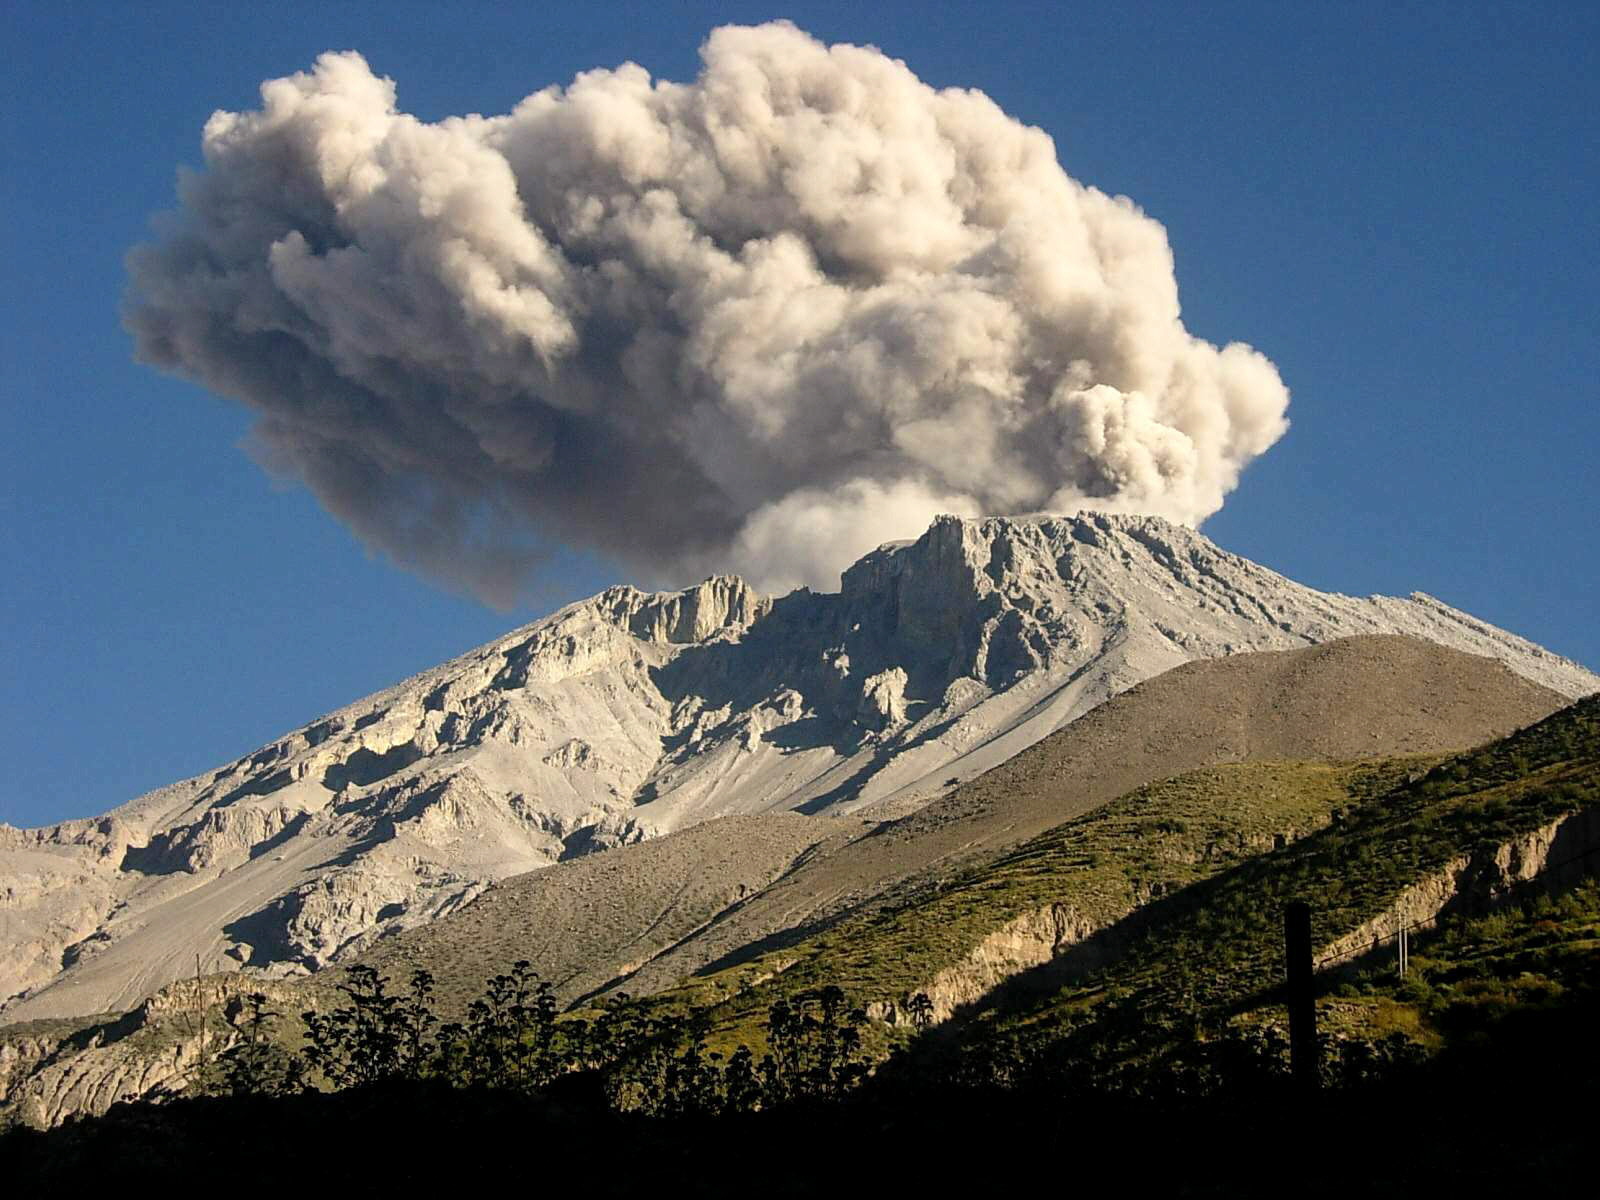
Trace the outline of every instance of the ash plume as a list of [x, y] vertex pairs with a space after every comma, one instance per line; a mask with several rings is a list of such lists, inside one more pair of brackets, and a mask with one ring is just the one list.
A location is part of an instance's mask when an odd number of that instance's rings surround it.
[[876, 48], [824, 44], [782, 22], [713, 31], [692, 84], [654, 80], [638, 65], [592, 71], [530, 95], [508, 114], [425, 122], [397, 109], [395, 88], [354, 52], [323, 54], [311, 71], [263, 83], [258, 111], [214, 114], [203, 129], [204, 170], [180, 177], [180, 207], [132, 254], [125, 319], [141, 359], [245, 403], [258, 413], [254, 452], [269, 468], [299, 478], [366, 542], [407, 566], [507, 605], [551, 543], [594, 549], [663, 585], [731, 569], [770, 589], [836, 586], [838, 569], [878, 542], [917, 534], [932, 516], [1099, 509], [1148, 513], [1194, 525], [1219, 508], [1245, 465], [1283, 434], [1288, 395], [1272, 363], [1243, 343], [1218, 348], [1185, 331], [1166, 231], [1132, 204], [1069, 178], [1047, 134], [1014, 121], [981, 92], [932, 88]]

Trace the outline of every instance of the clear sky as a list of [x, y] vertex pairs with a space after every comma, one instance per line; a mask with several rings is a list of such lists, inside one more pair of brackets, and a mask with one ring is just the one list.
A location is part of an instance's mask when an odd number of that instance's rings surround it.
[[1132, 198], [1169, 230], [1189, 330], [1212, 341], [1247, 340], [1273, 359], [1293, 393], [1290, 434], [1256, 463], [1205, 532], [1222, 545], [1316, 587], [1358, 594], [1422, 590], [1588, 664], [1600, 667], [1600, 569], [1594, 513], [1600, 508], [1600, 345], [1594, 333], [1600, 254], [1593, 204], [1600, 182], [1600, 6], [1585, 4], [1195, 4], [555, 4], [423, 3], [131, 4], [10, 1], [0, 6], [0, 330], [0, 614], [6, 631], [0, 665], [0, 821], [26, 826], [102, 811], [153, 787], [211, 768], [313, 718], [623, 577], [617, 566], [575, 552], [556, 558], [525, 606], [501, 614], [375, 559], [301, 489], [273, 481], [239, 448], [250, 422], [240, 407], [135, 364], [119, 318], [126, 249], [149, 236], [150, 215], [173, 206], [176, 165], [199, 165], [199, 129], [212, 110], [254, 108], [260, 81], [308, 67], [321, 50], [354, 48], [398, 84], [401, 106], [424, 118], [505, 111], [531, 90], [631, 58], [660, 78], [692, 79], [698, 45], [713, 25], [785, 16], [824, 40], [874, 43], [932, 84], [974, 87], [1054, 138], [1061, 163], [1074, 178]]

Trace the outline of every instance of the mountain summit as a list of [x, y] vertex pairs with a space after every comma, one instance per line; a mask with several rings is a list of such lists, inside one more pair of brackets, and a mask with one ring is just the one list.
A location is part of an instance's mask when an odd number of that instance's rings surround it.
[[0, 936], [0, 1018], [10, 1021], [126, 1008], [175, 977], [247, 966], [286, 975], [350, 957], [382, 935], [431, 921], [473, 899], [496, 880], [591, 851], [656, 836], [721, 816], [782, 810], [873, 818], [904, 813], [1026, 748], [1121, 691], [1193, 659], [1293, 648], [1360, 634], [1402, 634], [1501, 661], [1513, 672], [1569, 698], [1600, 689], [1600, 678], [1571, 662], [1421, 594], [1363, 599], [1318, 592], [1222, 550], [1193, 530], [1154, 518], [1088, 514], [987, 520], [939, 519], [916, 541], [886, 545], [844, 571], [840, 593], [795, 592], [775, 600], [726, 575], [676, 593], [615, 587], [317, 721], [219, 770], [158, 790], [102, 817], [36, 830], [0, 829], [10, 913]]

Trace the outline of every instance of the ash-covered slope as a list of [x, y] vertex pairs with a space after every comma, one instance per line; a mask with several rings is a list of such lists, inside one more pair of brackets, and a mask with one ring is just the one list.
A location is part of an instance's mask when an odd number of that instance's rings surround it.
[[0, 827], [0, 1019], [18, 1020], [125, 1008], [174, 978], [246, 965], [293, 973], [349, 957], [385, 933], [417, 926], [460, 907], [496, 878], [728, 815], [791, 809], [805, 813], [902, 812], [1010, 757], [1114, 694], [1191, 659], [1301, 646], [1356, 634], [1401, 633], [1500, 660], [1520, 675], [1570, 697], [1600, 689], [1600, 677], [1425, 596], [1359, 599], [1316, 592], [1219, 549], [1194, 531], [1156, 519], [1088, 514], [1074, 518], [939, 520], [917, 541], [881, 548], [845, 572], [840, 594], [795, 593], [773, 601], [728, 576], [676, 594], [616, 587], [301, 729], [222, 770], [162, 789], [98, 819], [27, 832]]

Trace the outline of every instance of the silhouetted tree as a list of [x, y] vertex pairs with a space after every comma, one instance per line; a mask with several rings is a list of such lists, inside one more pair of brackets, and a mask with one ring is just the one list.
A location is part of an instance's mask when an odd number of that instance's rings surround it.
[[328, 1013], [309, 1011], [302, 1015], [307, 1028], [306, 1054], [309, 1064], [336, 1088], [360, 1085], [386, 1079], [423, 1077], [432, 1062], [437, 1048], [427, 1036], [436, 1019], [431, 1010], [432, 977], [424, 970], [414, 971], [408, 995], [389, 994], [382, 976], [371, 966], [359, 965], [348, 968], [348, 982], [338, 986], [351, 1002]]
[[918, 992], [906, 1001], [906, 1007], [912, 1021], [913, 1026], [919, 1031], [927, 1029], [933, 1022], [934, 1006], [929, 996], [924, 992]]
[[242, 1034], [242, 1039], [219, 1057], [215, 1072], [197, 1089], [210, 1094], [283, 1096], [297, 1094], [306, 1089], [305, 1064], [299, 1056], [291, 1053], [276, 1040], [269, 1026], [281, 1016], [267, 1008], [267, 996], [259, 992], [231, 999], [224, 1009], [225, 1021]]
[[867, 1018], [862, 1008], [847, 1008], [845, 993], [835, 985], [797, 995], [792, 1002], [778, 1001], [769, 1009], [768, 1041], [772, 1051], [762, 1060], [760, 1070], [766, 1102], [777, 1103], [800, 1099], [836, 1099], [858, 1084], [867, 1074], [860, 1031]]

